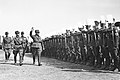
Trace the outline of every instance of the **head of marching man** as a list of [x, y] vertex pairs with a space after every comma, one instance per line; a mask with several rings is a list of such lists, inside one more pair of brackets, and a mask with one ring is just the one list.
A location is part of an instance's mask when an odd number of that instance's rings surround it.
[[5, 33], [5, 34], [7, 38], [9, 33], [7, 32], [5, 32]]
[[[39, 36], [40, 31], [39, 30], [35, 30], [35, 35]], [[32, 27], [31, 31], [34, 31], [34, 28]]]
[[22, 30], [21, 34], [22, 38], [24, 36], [24, 32]]
[[19, 31], [15, 31], [16, 36], [19, 37], [19, 33], [21, 33]]

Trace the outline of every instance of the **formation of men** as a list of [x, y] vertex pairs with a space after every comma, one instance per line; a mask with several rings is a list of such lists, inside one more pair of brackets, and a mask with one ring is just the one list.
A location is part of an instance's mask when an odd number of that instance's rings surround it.
[[[19, 65], [22, 66], [23, 64], [24, 56], [26, 52], [27, 48], [28, 42], [27, 38], [24, 36], [24, 32], [21, 32], [21, 36], [20, 37], [20, 32], [19, 31], [15, 31], [15, 35], [17, 36], [11, 38], [11, 37], [8, 36], [9, 33], [7, 32], [5, 32], [5, 36], [6, 34], [5, 38], [3, 35], [3, 49], [5, 52], [5, 61], [8, 61], [11, 53], [13, 49], [14, 59], [14, 64], [18, 63], [17, 62], [17, 54], [19, 54]], [[33, 56], [33, 64], [35, 64], [35, 57], [37, 54], [38, 58], [38, 66], [41, 66], [42, 65], [40, 60], [41, 54], [43, 47], [42, 49], [43, 46], [41, 38], [39, 35], [40, 31], [39, 33], [39, 30], [35, 30], [35, 33], [37, 34], [33, 35], [32, 34], [33, 30], [34, 31], [33, 27], [30, 32], [30, 35], [33, 40], [31, 47]]]
[[99, 21], [94, 21], [95, 26], [90, 25], [86, 25], [81, 27], [79, 27], [79, 31], [73, 31], [75, 30], [69, 31], [71, 30], [66, 30], [66, 33], [64, 33], [60, 35], [53, 35], [50, 37], [48, 37], [43, 40], [45, 49], [42, 54], [43, 56], [57, 59], [70, 62], [92, 66], [98, 69], [106, 70], [110, 70], [113, 71], [116, 69], [118, 69], [120, 72], [120, 22], [115, 22], [113, 18], [113, 22], [112, 23], [107, 21], [108, 22], [103, 23], [102, 21], [98, 22]]

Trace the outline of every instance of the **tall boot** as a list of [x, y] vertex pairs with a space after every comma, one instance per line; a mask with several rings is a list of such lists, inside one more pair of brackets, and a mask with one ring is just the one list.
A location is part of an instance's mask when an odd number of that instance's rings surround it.
[[106, 65], [105, 63], [106, 67], [105, 65], [105, 70], [109, 70], [110, 64], [110, 57], [107, 57], [106, 60]]
[[6, 52], [5, 55], [5, 60], [8, 60], [8, 57]]
[[14, 62], [16, 65], [16, 57], [18, 56], [14, 55]]
[[119, 71], [118, 65], [118, 61], [116, 57], [114, 60], [114, 63], [109, 70], [112, 71], [114, 71], [117, 67]]
[[35, 55], [33, 55], [33, 66], [35, 63]]
[[120, 57], [119, 55], [118, 62], [118, 70], [120, 73]]
[[19, 65], [22, 66], [23, 59], [21, 54], [19, 57]]
[[39, 66], [43, 65], [41, 63], [41, 59], [40, 61], [41, 57], [41, 53], [39, 53], [38, 56], [38, 66]]
[[8, 53], [8, 60], [10, 56], [10, 53]]

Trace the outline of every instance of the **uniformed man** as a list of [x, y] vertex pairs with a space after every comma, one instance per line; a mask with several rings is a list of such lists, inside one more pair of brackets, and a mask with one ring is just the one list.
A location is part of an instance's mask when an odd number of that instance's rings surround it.
[[117, 40], [116, 41], [116, 45], [117, 43], [116, 47], [118, 51], [117, 56], [118, 54], [118, 70], [120, 73], [120, 22], [116, 22], [115, 25], [116, 26], [118, 31], [117, 32], [116, 36], [118, 36]]
[[13, 38], [14, 48], [13, 52], [14, 56], [14, 62], [16, 65], [17, 59], [16, 60], [17, 57], [18, 52], [19, 54], [19, 65], [21, 66], [23, 63], [22, 64], [23, 60], [23, 40], [19, 35], [20, 32], [19, 31], [15, 31], [16, 36], [17, 37]]
[[79, 32], [80, 30], [79, 37], [79, 43], [81, 56], [81, 64], [86, 64], [86, 51], [88, 50], [84, 49], [87, 47], [87, 41], [86, 34], [86, 30], [84, 29], [87, 29], [83, 26], [82, 26], [80, 27], [79, 28]]
[[7, 32], [5, 32], [5, 36], [6, 34], [5, 38], [3, 35], [3, 48], [5, 52], [5, 60], [7, 61], [9, 59], [11, 52], [12, 45], [12, 41], [11, 37], [8, 36], [9, 33]]
[[23, 41], [23, 58], [24, 60], [24, 56], [26, 52], [27, 48], [28, 41], [26, 37], [24, 36], [24, 32], [21, 32], [21, 37]]
[[33, 59], [33, 64], [35, 64], [35, 55], [37, 55], [38, 59], [38, 66], [39, 66], [43, 65], [41, 63], [41, 59], [40, 61], [41, 57], [41, 53], [44, 47], [43, 48], [43, 44], [40, 36], [39, 35], [40, 31], [39, 33], [39, 30], [35, 30], [35, 35], [32, 35], [32, 34], [34, 30], [33, 26], [30, 32], [30, 35], [33, 40], [32, 47], [31, 45], [32, 49]]

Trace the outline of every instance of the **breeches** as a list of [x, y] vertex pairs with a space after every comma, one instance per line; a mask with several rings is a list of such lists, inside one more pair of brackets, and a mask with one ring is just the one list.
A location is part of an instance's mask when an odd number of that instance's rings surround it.
[[7, 53], [11, 53], [11, 49], [10, 48], [6, 48], [5, 50], [4, 48], [5, 54]]
[[13, 53], [16, 57], [19, 52], [19, 56], [23, 56], [23, 49], [15, 49], [13, 52]]
[[41, 54], [42, 50], [38, 48], [32, 48], [33, 60], [34, 63], [35, 61], [35, 56], [39, 57], [38, 58], [38, 63], [40, 63], [41, 62], [40, 57], [41, 59]]
[[11, 49], [10, 48], [6, 48], [5, 50], [4, 48], [5, 54], [5, 59], [8, 60], [10, 56], [11, 53]]
[[42, 50], [37, 48], [32, 48], [32, 54], [35, 55], [41, 55]]

